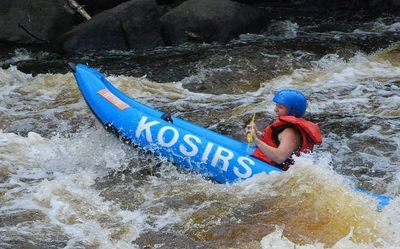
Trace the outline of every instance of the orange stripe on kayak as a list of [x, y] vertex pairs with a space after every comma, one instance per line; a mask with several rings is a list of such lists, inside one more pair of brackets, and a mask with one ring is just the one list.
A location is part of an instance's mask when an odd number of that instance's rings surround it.
[[122, 110], [124, 110], [130, 107], [129, 105], [124, 102], [112, 93], [107, 89], [103, 89], [99, 91], [98, 90], [98, 95], [99, 94], [115, 106], [119, 109]]

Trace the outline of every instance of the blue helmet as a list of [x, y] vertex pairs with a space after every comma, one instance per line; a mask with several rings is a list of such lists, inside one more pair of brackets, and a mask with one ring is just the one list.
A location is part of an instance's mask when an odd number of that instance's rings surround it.
[[307, 99], [304, 94], [300, 91], [293, 89], [282, 89], [284, 90], [277, 91], [273, 99], [274, 102], [285, 106], [288, 108], [288, 114], [286, 115], [294, 116], [299, 118], [304, 116], [307, 106]]

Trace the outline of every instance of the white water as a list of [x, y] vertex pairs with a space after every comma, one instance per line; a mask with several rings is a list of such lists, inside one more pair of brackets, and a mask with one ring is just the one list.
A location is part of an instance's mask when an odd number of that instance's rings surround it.
[[[167, 231], [176, 229], [179, 233], [207, 235], [204, 231], [221, 226], [229, 219], [231, 225], [244, 224], [255, 229], [252, 224], [235, 216], [235, 212], [248, 211], [254, 206], [263, 204], [268, 215], [254, 211], [248, 215], [258, 218], [274, 217], [264, 223], [275, 225], [275, 230], [262, 236], [258, 243], [263, 248], [346, 248], [399, 248], [400, 186], [399, 152], [400, 144], [399, 122], [400, 112], [400, 61], [391, 59], [392, 47], [372, 55], [359, 54], [347, 61], [332, 53], [315, 62], [312, 69], [299, 69], [266, 82], [255, 92], [216, 95], [190, 92], [183, 87], [191, 78], [175, 83], [158, 84], [142, 78], [115, 76], [108, 78], [134, 98], [156, 107], [177, 110], [177, 116], [200, 110], [211, 113], [225, 111], [228, 118], [218, 121], [234, 124], [245, 115], [255, 112], [272, 113], [271, 99], [274, 91], [283, 87], [297, 87], [310, 97], [309, 113], [329, 116], [322, 125], [327, 125], [332, 121], [344, 126], [353, 121], [366, 126], [362, 131], [349, 134], [336, 129], [324, 133], [324, 144], [318, 148], [316, 153], [304, 159], [299, 159], [296, 165], [285, 174], [256, 177], [245, 182], [233, 185], [220, 185], [209, 182], [199, 176], [181, 172], [167, 162], [163, 162], [159, 174], [140, 180], [134, 179], [122, 170], [149, 165], [153, 166], [160, 161], [126, 145], [105, 130], [97, 123], [80, 96], [71, 74], [48, 74], [33, 76], [22, 73], [15, 67], [0, 70], [0, 114], [3, 129], [0, 133], [0, 214], [3, 221], [7, 216], [17, 217], [0, 226], [0, 247], [12, 247], [12, 242], [29, 240], [46, 245], [62, 245], [68, 248], [139, 248], [135, 241], [145, 232], [154, 232], [163, 235]], [[370, 191], [386, 194], [394, 198], [390, 205], [381, 212], [375, 212], [375, 200], [350, 190], [361, 183], [366, 183]], [[225, 208], [215, 213], [208, 210], [216, 203], [222, 203]], [[372, 170], [364, 175], [351, 174], [358, 168]], [[204, 123], [212, 127], [215, 121], [205, 118]], [[113, 183], [102, 185], [109, 175]], [[243, 243], [238, 248], [247, 248], [254, 244]], [[285, 209], [294, 211], [289, 216]], [[282, 220], [278, 214], [286, 214]], [[383, 173], [375, 175], [373, 170]]]

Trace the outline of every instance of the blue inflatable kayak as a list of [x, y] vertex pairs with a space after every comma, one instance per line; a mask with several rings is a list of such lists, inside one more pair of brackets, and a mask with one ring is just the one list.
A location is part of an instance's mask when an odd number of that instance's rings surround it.
[[170, 159], [173, 163], [185, 168], [198, 172], [220, 183], [233, 182], [251, 177], [262, 172], [269, 174], [274, 171], [281, 172], [282, 170], [251, 156], [255, 148], [241, 142], [173, 116], [168, 115], [136, 101], [117, 89], [99, 72], [82, 64], [70, 65], [73, 71], [80, 90], [88, 105], [103, 125], [117, 132], [120, 136], [141, 147], [163, 157]]
[[[124, 94], [112, 85], [101, 73], [94, 69], [82, 64], [75, 65], [70, 62], [69, 66], [73, 72], [80, 90], [89, 107], [103, 125], [134, 144], [170, 160], [175, 164], [199, 173], [219, 183], [230, 183], [249, 178], [260, 173], [282, 172], [282, 170], [251, 156], [255, 148], [231, 138], [173, 116], [171, 116], [138, 102]], [[382, 208], [389, 203], [389, 198], [385, 196], [364, 192], [375, 197], [379, 202], [378, 208]]]

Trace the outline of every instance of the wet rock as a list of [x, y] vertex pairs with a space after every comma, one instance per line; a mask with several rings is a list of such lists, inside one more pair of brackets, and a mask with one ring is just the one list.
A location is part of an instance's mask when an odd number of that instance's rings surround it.
[[[67, 11], [64, 7], [64, 0], [55, 0], [51, 1], [45, 0], [33, 0], [29, 1], [23, 0], [2, 0], [0, 11], [0, 40], [5, 41], [26, 44], [38, 43], [39, 44], [47, 40], [51, 40], [71, 28], [74, 22], [74, 16], [67, 12]], [[32, 35], [28, 34], [29, 31]]]
[[163, 44], [160, 34], [160, 29], [159, 14], [157, 6], [154, 0], [134, 0], [121, 4], [116, 7], [101, 13], [90, 20], [77, 26], [72, 30], [63, 35], [57, 42], [65, 52], [84, 52], [89, 50], [108, 49], [118, 49], [122, 50], [131, 49], [145, 49], [154, 48]]
[[186, 0], [156, 0], [157, 4], [160, 5], [167, 5], [176, 6], [184, 2]]
[[93, 15], [102, 11], [113, 8], [122, 3], [127, 2], [127, 0], [95, 0], [97, 1], [89, 0], [76, 0], [80, 5], [84, 6], [84, 8], [89, 14]]
[[193, 40], [201, 42], [226, 42], [238, 35], [242, 33], [252, 32], [256, 32], [264, 25], [263, 13], [261, 10], [242, 4], [228, 0], [212, 1], [214, 0], [188, 0], [161, 17], [161, 21], [163, 29], [163, 36], [166, 43], [174, 45]]

